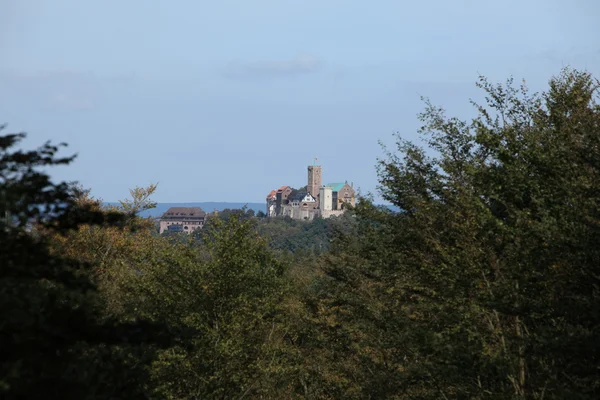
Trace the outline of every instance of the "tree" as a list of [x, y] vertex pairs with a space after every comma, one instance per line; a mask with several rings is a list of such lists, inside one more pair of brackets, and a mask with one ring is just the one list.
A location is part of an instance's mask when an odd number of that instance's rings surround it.
[[90, 224], [81, 224], [71, 231], [53, 235], [51, 243], [53, 251], [88, 265], [92, 272], [93, 279], [105, 301], [105, 315], [126, 320], [136, 319], [136, 315], [125, 311], [132, 295], [131, 286], [135, 284], [137, 275], [144, 262], [164, 250], [168, 243], [157, 237], [154, 223], [151, 219], [138, 217], [141, 212], [155, 207], [155, 203], [149, 198], [156, 190], [157, 185], [151, 185], [146, 188], [137, 187], [129, 191], [131, 198], [119, 201], [119, 206], [104, 206], [102, 201], [91, 196], [91, 190], [85, 190], [79, 186], [74, 186], [73, 204], [79, 209], [88, 208], [100, 213], [116, 213], [123, 216], [122, 226]]
[[134, 296], [139, 300], [135, 306], [142, 314], [166, 326], [177, 345], [162, 352], [152, 368], [154, 395], [170, 398], [186, 398], [219, 399], [237, 397], [254, 397], [274, 392], [281, 361], [275, 356], [282, 334], [278, 320], [279, 306], [285, 294], [284, 267], [270, 252], [265, 241], [257, 236], [252, 221], [240, 213], [233, 213], [225, 220], [216, 217], [201, 232], [202, 238], [200, 247], [190, 242], [169, 245], [156, 258], [148, 260], [142, 268]]
[[0, 392], [5, 399], [32, 398], [55, 398], [78, 399], [114, 398], [118, 396], [136, 397], [140, 395], [140, 386], [130, 384], [133, 377], [142, 381], [143, 371], [137, 367], [142, 359], [135, 356], [135, 349], [128, 343], [135, 343], [144, 327], [140, 324], [123, 325], [102, 317], [103, 301], [96, 290], [89, 266], [53, 253], [48, 242], [53, 235], [65, 234], [83, 223], [116, 225], [123, 223], [124, 215], [99, 212], [89, 207], [77, 207], [73, 191], [67, 183], [53, 183], [45, 171], [47, 167], [70, 164], [74, 157], [55, 157], [59, 147], [48, 143], [33, 151], [11, 150], [24, 138], [25, 134], [9, 134], [0, 137], [0, 212], [7, 217], [0, 222], [0, 355]]
[[481, 78], [478, 85], [486, 92], [487, 106], [475, 105], [480, 115], [470, 122], [446, 117], [442, 109], [427, 103], [422, 130], [429, 152], [400, 139], [397, 154], [390, 152], [378, 163], [382, 196], [401, 211], [392, 214], [365, 204], [356, 210], [361, 226], [361, 237], [350, 240], [326, 268], [324, 301], [335, 304], [331, 318], [338, 323], [335, 330], [351, 349], [377, 349], [353, 365], [364, 381], [362, 396], [378, 390], [381, 397], [414, 398], [494, 398], [595, 399], [600, 391], [598, 334], [600, 330], [600, 280], [599, 224], [600, 110], [598, 103], [598, 82], [588, 74], [567, 69], [550, 81], [548, 92], [531, 95], [524, 84], [516, 89], [510, 79], [506, 85], [493, 85]]

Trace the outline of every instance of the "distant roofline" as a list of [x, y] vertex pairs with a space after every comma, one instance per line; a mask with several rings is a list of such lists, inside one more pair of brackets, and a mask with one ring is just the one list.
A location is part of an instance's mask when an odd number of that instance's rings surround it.
[[336, 192], [343, 187], [347, 185], [353, 189], [351, 185], [346, 182], [339, 182], [335, 183], [329, 183], [326, 185], [323, 186], [332, 188], [332, 191]]
[[206, 216], [206, 212], [200, 207], [170, 207], [160, 218], [165, 219], [169, 218], [171, 219], [184, 218], [203, 218]]

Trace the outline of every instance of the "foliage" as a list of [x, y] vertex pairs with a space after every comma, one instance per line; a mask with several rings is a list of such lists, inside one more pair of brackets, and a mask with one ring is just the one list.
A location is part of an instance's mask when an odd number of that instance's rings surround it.
[[244, 207], [240, 209], [234, 209], [226, 208], [217, 214], [220, 219], [226, 222], [230, 217], [235, 216], [241, 219], [249, 219], [254, 218], [255, 214], [254, 210]]
[[295, 220], [288, 217], [266, 218], [258, 221], [257, 226], [258, 232], [267, 239], [271, 248], [277, 250], [295, 253], [303, 252], [317, 255], [325, 253], [329, 248], [330, 242], [338, 232], [349, 232], [354, 225], [353, 213], [345, 213], [338, 217], [332, 217], [328, 219], [319, 218], [311, 221], [307, 221]]
[[[244, 213], [232, 213], [225, 219], [212, 217], [202, 230], [193, 235], [159, 236], [137, 216], [128, 220], [124, 229], [116, 230], [110, 227], [83, 226], [63, 240], [55, 239], [55, 245], [62, 253], [77, 254], [95, 266], [95, 278], [106, 301], [105, 316], [124, 321], [148, 320], [164, 328], [163, 335], [169, 337], [172, 345], [160, 351], [157, 359], [144, 358], [152, 379], [137, 382], [147, 396], [154, 398], [228, 398], [235, 394], [249, 396], [269, 392], [282, 364], [272, 356], [277, 351], [282, 336], [278, 310], [287, 286], [283, 278], [285, 271], [283, 264], [272, 255], [265, 242], [255, 234], [255, 219]], [[88, 196], [77, 199], [81, 203], [101, 203]]]
[[203, 230], [203, 245], [198, 249], [185, 244], [171, 248], [172, 258], [150, 265], [143, 271], [139, 295], [145, 302], [139, 306], [150, 317], [167, 325], [177, 342], [176, 346], [161, 353], [161, 357], [152, 368], [158, 394], [171, 398], [227, 398], [243, 396], [253, 397], [273, 390], [268, 383], [281, 365], [274, 355], [280, 335], [277, 319], [277, 310], [285, 292], [283, 265], [272, 256], [264, 241], [256, 236], [251, 221], [232, 214], [227, 221], [216, 219]]
[[402, 210], [397, 213], [389, 213], [367, 206], [359, 207], [357, 214], [362, 223], [361, 236], [349, 242], [324, 271], [329, 277], [323, 302], [339, 324], [336, 329], [357, 357], [370, 347], [377, 351], [356, 361], [365, 383], [361, 385], [361, 396], [379, 392], [378, 397], [415, 398], [503, 398], [595, 399], [600, 391], [598, 334], [600, 329], [599, 307], [598, 186], [600, 110], [596, 102], [598, 84], [588, 74], [567, 70], [550, 82], [550, 90], [540, 95], [528, 93], [526, 86], [492, 85], [482, 78], [478, 85], [487, 93], [487, 107], [475, 105], [480, 115], [470, 122], [445, 117], [443, 110], [428, 103], [422, 118], [425, 123], [422, 132], [431, 150], [430, 154], [409, 142], [398, 140], [399, 155], [390, 152], [378, 165], [383, 197]]
[[167, 243], [160, 240], [155, 232], [154, 222], [150, 218], [145, 219], [136, 215], [156, 205], [149, 199], [156, 189], [156, 184], [145, 188], [136, 188], [130, 191], [131, 198], [120, 201], [120, 206], [103, 206], [102, 201], [91, 196], [91, 192], [76, 186], [73, 198], [76, 208], [89, 208], [101, 213], [114, 212], [124, 216], [122, 226], [112, 226], [92, 224], [80, 224], [76, 229], [64, 234], [54, 236], [52, 242], [54, 252], [87, 263], [91, 268], [94, 280], [105, 300], [105, 315], [126, 320], [134, 320], [138, 317], [124, 312], [133, 295], [130, 286], [148, 258], [154, 257], [166, 248]]
[[101, 317], [102, 301], [93, 283], [90, 269], [85, 264], [51, 253], [49, 246], [49, 233], [56, 235], [65, 234], [83, 222], [112, 225], [123, 220], [121, 215], [101, 213], [89, 208], [77, 208], [69, 185], [65, 183], [54, 184], [44, 170], [48, 167], [70, 163], [74, 157], [56, 158], [58, 147], [48, 143], [33, 151], [11, 150], [25, 137], [24, 133], [0, 136], [0, 209], [5, 217], [0, 223], [0, 377], [0, 392], [5, 399], [48, 397], [52, 398], [81, 399], [111, 398], [122, 395], [136, 397], [138, 386], [128, 384], [131, 379], [142, 379], [143, 372], [135, 366], [135, 349], [121, 341], [124, 335], [130, 343], [138, 340], [140, 325], [122, 325]]

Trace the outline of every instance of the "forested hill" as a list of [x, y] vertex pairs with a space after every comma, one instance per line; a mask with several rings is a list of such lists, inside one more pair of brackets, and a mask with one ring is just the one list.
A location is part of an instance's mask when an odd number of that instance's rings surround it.
[[[143, 217], [159, 217], [165, 213], [170, 207], [200, 207], [204, 212], [221, 211], [225, 209], [240, 209], [245, 206], [249, 209], [253, 210], [256, 212], [261, 211], [265, 212], [266, 205], [262, 203], [225, 202], [188, 202], [186, 203], [158, 203], [155, 208], [143, 211], [140, 215]], [[113, 205], [118, 205], [118, 203], [106, 203]]]

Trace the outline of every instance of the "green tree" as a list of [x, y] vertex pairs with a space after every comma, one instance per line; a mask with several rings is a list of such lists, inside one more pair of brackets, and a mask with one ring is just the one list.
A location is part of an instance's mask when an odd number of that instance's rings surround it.
[[144, 329], [141, 324], [123, 325], [102, 317], [103, 302], [94, 285], [90, 268], [83, 263], [65, 258], [52, 252], [50, 246], [50, 239], [53, 235], [66, 233], [83, 223], [106, 224], [123, 224], [124, 215], [99, 212], [88, 207], [77, 207], [70, 185], [64, 183], [54, 184], [45, 171], [47, 167], [70, 164], [74, 157], [55, 157], [59, 148], [48, 143], [33, 151], [12, 150], [24, 138], [25, 134], [9, 134], [0, 137], [0, 212], [7, 217], [0, 222], [0, 342], [0, 397], [7, 399], [36, 398], [91, 399], [140, 396], [140, 386], [132, 383], [132, 379], [144, 380], [135, 348], [125, 342], [135, 343]]
[[148, 261], [140, 276], [137, 297], [140, 301], [136, 306], [144, 315], [167, 326], [177, 345], [160, 353], [160, 357], [152, 367], [156, 395], [171, 398], [210, 398], [255, 397], [274, 392], [281, 363], [276, 356], [282, 336], [279, 320], [279, 306], [285, 294], [284, 267], [270, 252], [265, 241], [257, 236], [252, 221], [234, 213], [225, 221], [216, 217], [202, 231], [201, 246], [194, 245], [192, 241], [172, 245], [162, 251], [157, 258]]
[[157, 236], [154, 222], [149, 218], [140, 218], [138, 214], [156, 206], [150, 197], [156, 191], [156, 184], [145, 188], [136, 187], [130, 191], [131, 197], [120, 201], [118, 206], [104, 206], [102, 201], [91, 196], [91, 190], [85, 190], [78, 186], [74, 187], [74, 205], [79, 209], [87, 208], [100, 213], [115, 213], [123, 216], [122, 226], [90, 224], [81, 224], [67, 233], [55, 234], [52, 238], [52, 248], [54, 252], [89, 265], [92, 275], [106, 306], [105, 315], [125, 320], [135, 320], [137, 315], [126, 310], [133, 294], [130, 287], [135, 284], [139, 272], [146, 260], [163, 251], [169, 243]]
[[357, 361], [340, 375], [362, 379], [360, 397], [378, 392], [378, 397], [415, 398], [484, 398], [593, 399], [599, 395], [599, 318], [600, 275], [598, 186], [600, 125], [597, 83], [588, 73], [566, 70], [551, 80], [546, 93], [530, 94], [524, 85], [492, 85], [482, 78], [478, 85], [486, 92], [487, 106], [475, 105], [480, 115], [470, 122], [445, 117], [443, 110], [428, 103], [422, 117], [428, 152], [402, 139], [398, 143], [399, 155], [389, 151], [378, 167], [383, 198], [401, 209], [395, 214], [365, 204], [356, 210], [361, 226], [361, 237], [350, 239], [323, 270], [328, 275], [320, 298], [335, 326], [331, 334]]

